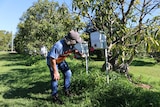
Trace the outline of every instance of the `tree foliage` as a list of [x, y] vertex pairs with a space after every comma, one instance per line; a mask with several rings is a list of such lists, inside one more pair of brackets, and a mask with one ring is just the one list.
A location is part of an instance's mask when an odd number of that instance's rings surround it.
[[0, 30], [0, 51], [7, 51], [11, 49], [9, 49], [11, 45], [12, 36], [12, 33], [8, 32], [9, 31]]
[[142, 52], [146, 52], [159, 51], [159, 27], [160, 23], [158, 21], [160, 16], [155, 16], [151, 19], [152, 12], [159, 10], [160, 2], [159, 0], [99, 0], [73, 0], [72, 8], [74, 9], [72, 15], [67, 9], [66, 5], [59, 6], [59, 4], [53, 1], [45, 0], [38, 0], [38, 2], [33, 4], [23, 15], [19, 24], [18, 25], [18, 31], [15, 39], [15, 43], [16, 51], [23, 53], [28, 52], [32, 52], [39, 49], [43, 44], [49, 48], [50, 48], [54, 42], [63, 37], [70, 29], [74, 29], [78, 30], [83, 29], [84, 25], [82, 21], [86, 24], [91, 23], [93, 30], [103, 31], [107, 37], [108, 53], [109, 57], [109, 61], [114, 69], [118, 69], [122, 65], [130, 64], [132, 61], [134, 56]]
[[154, 18], [150, 18], [150, 15], [152, 15], [152, 12], [157, 11], [159, 10], [160, 2], [159, 0], [73, 0], [73, 10], [79, 14], [80, 15], [86, 18], [91, 24], [92, 22], [92, 29], [99, 31], [103, 31], [106, 34], [107, 38], [109, 61], [113, 67], [114, 69], [118, 69], [123, 63], [123, 65], [130, 64], [132, 61], [134, 56], [142, 51], [141, 47], [147, 51], [145, 52], [147, 52], [151, 51], [151, 47], [154, 47], [155, 50], [159, 49], [159, 39], [157, 35], [159, 34], [159, 27], [160, 23], [154, 23], [159, 20], [159, 16], [155, 16]]
[[38, 2], [33, 4], [23, 15], [20, 19], [20, 23], [18, 25], [18, 31], [15, 39], [15, 43], [16, 51], [20, 53], [28, 53], [39, 52], [39, 48], [44, 45], [48, 47], [46, 48], [50, 48], [54, 42], [55, 42], [66, 35], [67, 34], [69, 30], [73, 29], [82, 28], [80, 27], [84, 24], [79, 21], [74, 19], [78, 18], [77, 17], [77, 15], [71, 14], [68, 10], [67, 8], [63, 3], [61, 7], [57, 2], [46, 0], [38, 0]]

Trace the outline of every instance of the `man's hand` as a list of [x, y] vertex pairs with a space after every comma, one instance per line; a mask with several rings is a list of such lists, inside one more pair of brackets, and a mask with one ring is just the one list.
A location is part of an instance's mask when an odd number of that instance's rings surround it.
[[60, 79], [60, 75], [58, 71], [55, 71], [53, 75], [54, 75], [54, 80], [59, 80]]
[[75, 49], [74, 54], [79, 56], [83, 58], [86, 56], [85, 54], [81, 53], [77, 50], [76, 51]]
[[59, 80], [60, 79], [60, 75], [57, 69], [56, 64], [56, 60], [54, 58], [50, 58], [52, 69], [53, 67], [53, 74], [54, 80]]

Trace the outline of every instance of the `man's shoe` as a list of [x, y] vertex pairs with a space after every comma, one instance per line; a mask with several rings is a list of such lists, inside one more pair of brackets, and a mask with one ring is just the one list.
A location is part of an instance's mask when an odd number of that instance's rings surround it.
[[65, 94], [67, 97], [71, 97], [72, 95], [70, 91], [69, 90], [65, 90]]
[[62, 100], [58, 98], [57, 94], [55, 97], [54, 95], [52, 99], [54, 103], [63, 104], [64, 104]]

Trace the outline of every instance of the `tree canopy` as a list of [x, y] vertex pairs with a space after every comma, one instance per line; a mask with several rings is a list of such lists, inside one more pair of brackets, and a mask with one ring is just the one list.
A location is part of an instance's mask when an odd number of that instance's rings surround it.
[[160, 14], [153, 15], [152, 13], [159, 11], [160, 7], [160, 0], [73, 0], [72, 9], [72, 14], [64, 3], [60, 6], [57, 2], [46, 0], [38, 0], [38, 2], [33, 4], [23, 15], [18, 26], [18, 31], [16, 35], [15, 42], [16, 51], [20, 53], [26, 53], [32, 52], [39, 49], [43, 45], [44, 45], [50, 48], [54, 42], [65, 36], [69, 30], [74, 29], [80, 31], [86, 27], [85, 33], [87, 34], [95, 30], [99, 31], [103, 31], [107, 38], [107, 45], [109, 58], [109, 62], [113, 67], [114, 69], [118, 69], [122, 65], [128, 65], [132, 62], [134, 55], [155, 52], [160, 52], [160, 21], [159, 23], [160, 18]]
[[71, 14], [68, 10], [67, 8], [63, 3], [61, 7], [57, 2], [46, 0], [38, 0], [38, 2], [33, 4], [23, 15], [20, 19], [20, 23], [18, 25], [18, 31], [16, 35], [15, 42], [16, 51], [20, 53], [33, 53], [34, 51], [38, 52], [41, 46], [47, 46], [47, 48], [49, 48], [58, 40], [63, 37], [72, 29], [78, 29], [82, 27], [83, 25], [83, 23], [81, 23], [76, 14]]
[[0, 51], [6, 51], [10, 50], [11, 43], [12, 37], [12, 33], [4, 30], [0, 30]]
[[155, 50], [160, 51], [160, 41], [158, 36], [160, 33], [159, 34], [160, 26], [159, 28], [160, 24], [158, 21], [160, 20], [160, 15], [150, 17], [154, 11], [158, 11], [160, 6], [160, 1], [158, 0], [73, 0], [73, 10], [86, 19], [91, 23], [92, 27], [88, 25], [87, 31], [93, 31], [89, 29], [93, 29], [99, 31], [103, 31], [107, 37], [107, 41], [109, 58], [109, 62], [113, 67], [115, 69], [119, 68], [122, 64], [127, 64], [127, 65], [131, 63], [134, 56], [141, 53], [143, 49], [147, 51], [144, 52], [151, 52], [153, 49], [150, 47], [154, 47]]

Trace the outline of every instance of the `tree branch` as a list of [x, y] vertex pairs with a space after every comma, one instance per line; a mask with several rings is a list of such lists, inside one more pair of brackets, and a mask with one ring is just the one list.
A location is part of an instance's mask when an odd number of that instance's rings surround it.
[[125, 24], [126, 22], [126, 18], [128, 17], [126, 17], [129, 13], [131, 9], [131, 8], [134, 4], [135, 0], [131, 0], [131, 1], [128, 8], [126, 12], [124, 12], [124, 0], [121, 1], [121, 0], [120, 1], [122, 7], [121, 12], [122, 10], [122, 23]]

